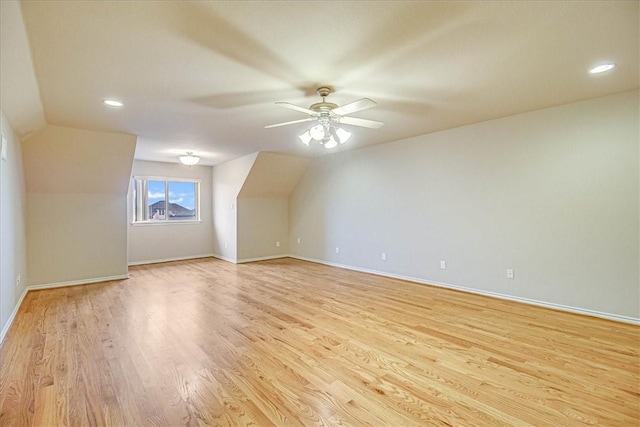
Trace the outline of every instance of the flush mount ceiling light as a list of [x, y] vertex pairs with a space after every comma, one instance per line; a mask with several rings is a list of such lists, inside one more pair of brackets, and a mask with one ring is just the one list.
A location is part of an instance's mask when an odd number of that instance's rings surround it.
[[179, 160], [183, 165], [190, 166], [197, 165], [195, 164], [199, 163], [200, 159], [198, 156], [194, 156], [192, 152], [187, 152], [186, 155], [180, 156], [179, 155]]
[[376, 129], [380, 128], [383, 124], [382, 122], [351, 117], [347, 115], [370, 108], [375, 107], [377, 104], [369, 98], [363, 98], [359, 100], [342, 106], [326, 101], [326, 97], [333, 91], [329, 86], [323, 86], [318, 89], [318, 94], [322, 97], [322, 101], [314, 104], [307, 108], [300, 107], [286, 102], [277, 102], [278, 105], [301, 112], [308, 114], [310, 117], [303, 119], [266, 126], [264, 128], [270, 128], [310, 121], [316, 121], [315, 125], [298, 137], [305, 145], [309, 145], [312, 140], [318, 142], [326, 148], [330, 149], [346, 142], [350, 138], [351, 133], [338, 126], [341, 123], [350, 125]]
[[603, 63], [605, 64], [601, 64], [594, 67], [589, 70], [589, 73], [594, 74], [596, 74], [603, 73], [612, 69], [617, 65], [613, 63]]
[[120, 101], [113, 99], [106, 99], [102, 101], [105, 104], [112, 107], [122, 107], [124, 104]]

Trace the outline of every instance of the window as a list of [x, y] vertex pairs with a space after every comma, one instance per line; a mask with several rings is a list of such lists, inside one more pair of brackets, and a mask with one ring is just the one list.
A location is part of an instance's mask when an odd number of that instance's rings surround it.
[[152, 177], [133, 177], [133, 223], [162, 223], [190, 221], [200, 221], [199, 199], [200, 181]]

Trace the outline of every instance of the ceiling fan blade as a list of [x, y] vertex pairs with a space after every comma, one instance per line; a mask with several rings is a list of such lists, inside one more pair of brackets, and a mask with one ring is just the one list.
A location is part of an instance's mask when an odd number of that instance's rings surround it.
[[334, 114], [342, 116], [374, 107], [378, 104], [376, 102], [368, 98], [364, 98], [331, 110]]
[[299, 123], [316, 120], [317, 119], [313, 117], [309, 117], [311, 118], [308, 118], [292, 121], [280, 123], [278, 124], [268, 125], [264, 127], [265, 129], [288, 125], [293, 124]]
[[308, 114], [314, 117], [318, 117], [320, 115], [318, 112], [292, 104], [285, 102], [276, 102], [276, 104], [294, 110]]
[[340, 123], [369, 128], [373, 129], [377, 129], [383, 126], [385, 124], [382, 122], [364, 119], [349, 117], [341, 117], [339, 121]]

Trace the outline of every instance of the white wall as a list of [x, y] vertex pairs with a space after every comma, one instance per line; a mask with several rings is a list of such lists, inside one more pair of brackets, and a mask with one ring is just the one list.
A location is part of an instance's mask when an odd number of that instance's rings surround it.
[[197, 166], [189, 167], [175, 163], [167, 163], [135, 160], [133, 164], [133, 176], [151, 176], [200, 180], [200, 222], [188, 223], [174, 223], [146, 225], [132, 225], [133, 217], [131, 187], [129, 192], [127, 214], [129, 224], [128, 259], [130, 264], [185, 258], [192, 258], [204, 256], [211, 256], [213, 252], [212, 187], [212, 166]]
[[[640, 319], [639, 250], [639, 125], [638, 90], [485, 122], [400, 141], [315, 159], [290, 199], [290, 252], [301, 257], [439, 283], [636, 319]], [[515, 269], [515, 279], [506, 279], [506, 269]], [[440, 270], [439, 260], [445, 260], [448, 268]], [[381, 252], [387, 253], [387, 261], [381, 261]]]
[[48, 125], [22, 142], [27, 199], [27, 249], [29, 285], [47, 285], [99, 280], [127, 276], [127, 193], [137, 138], [133, 135], [91, 131]]
[[[25, 214], [26, 210], [25, 195], [21, 149], [20, 144], [13, 130], [4, 115], [0, 111], [0, 128], [2, 135], [6, 138], [7, 148], [7, 160], [0, 160], [0, 332], [0, 343], [7, 332], [10, 319], [18, 308], [18, 303], [25, 291], [27, 280], [26, 255], [26, 237]], [[22, 276], [20, 285], [16, 287], [16, 279], [18, 275]]]

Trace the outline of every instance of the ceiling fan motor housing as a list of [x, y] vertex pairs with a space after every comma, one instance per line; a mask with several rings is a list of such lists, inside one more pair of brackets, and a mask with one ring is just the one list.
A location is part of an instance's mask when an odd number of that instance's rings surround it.
[[334, 109], [339, 107], [334, 103], [326, 102], [325, 98], [333, 91], [331, 87], [327, 86], [322, 87], [318, 88], [317, 93], [323, 98], [322, 102], [315, 103], [310, 106], [309, 109], [317, 112], [321, 114], [321, 116], [330, 116], [329, 112]]
[[324, 102], [315, 103], [308, 108], [313, 111], [315, 111], [323, 115], [324, 113], [329, 114], [330, 111], [338, 107], [338, 105], [334, 103]]

